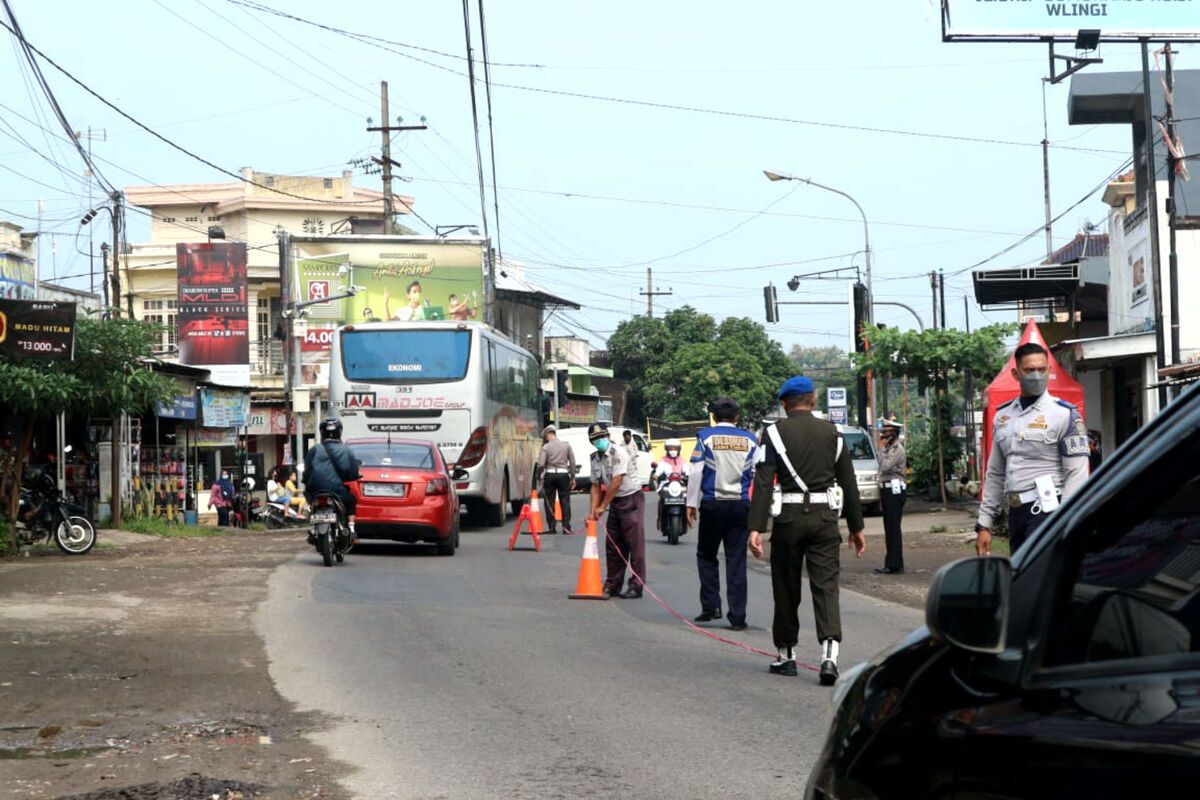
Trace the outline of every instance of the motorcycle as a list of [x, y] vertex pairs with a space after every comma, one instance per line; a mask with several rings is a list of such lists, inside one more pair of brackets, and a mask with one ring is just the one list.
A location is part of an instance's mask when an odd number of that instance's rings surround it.
[[270, 529], [293, 528], [309, 524], [310, 518], [297, 512], [290, 504], [279, 503], [269, 501], [265, 504], [259, 504], [257, 499], [251, 513], [253, 519], [262, 522]]
[[40, 539], [53, 540], [64, 553], [75, 555], [84, 554], [91, 550], [96, 541], [96, 532], [92, 523], [85, 517], [85, 508], [65, 499], [61, 494], [53, 477], [40, 469], [31, 469], [26, 472], [19, 494], [19, 505], [16, 526], [16, 537], [20, 544], [29, 545]]
[[326, 567], [332, 566], [334, 562], [342, 563], [352, 544], [351, 534], [346, 519], [345, 509], [341, 502], [335, 495], [324, 493], [317, 493], [313, 499], [310, 515], [311, 528], [307, 539], [322, 556], [323, 562]]
[[242, 482], [233, 500], [230, 521], [233, 527], [244, 529], [248, 527], [251, 520], [257, 518], [260, 503], [258, 499], [253, 497], [253, 490], [256, 484], [253, 478], [247, 477]]
[[672, 472], [662, 478], [658, 485], [657, 489], [662, 506], [661, 528], [663, 533], [667, 537], [670, 544], [677, 545], [680, 537], [687, 531], [686, 514], [686, 493], [684, 476], [677, 472]]

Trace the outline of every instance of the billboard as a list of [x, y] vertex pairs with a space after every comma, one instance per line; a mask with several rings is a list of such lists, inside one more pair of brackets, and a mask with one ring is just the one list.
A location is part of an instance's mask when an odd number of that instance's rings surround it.
[[45, 360], [71, 360], [73, 356], [76, 310], [74, 303], [39, 302], [25, 300], [0, 299], [0, 354], [13, 359], [30, 358]]
[[1174, 0], [1167, 2], [1140, 0], [1105, 0], [1101, 2], [1061, 2], [1057, 0], [1013, 0], [1007, 3], [976, 0], [942, 0], [943, 39], [1040, 40], [1074, 41], [1080, 30], [1099, 30], [1103, 41], [1128, 41], [1144, 38], [1154, 41], [1176, 41], [1200, 38], [1200, 0]]
[[177, 244], [178, 285], [177, 322], [181, 364], [207, 368], [214, 383], [235, 386], [249, 386], [249, 327], [247, 277], [247, 254], [245, 242]]
[[[306, 318], [295, 334], [301, 337], [301, 386], [323, 385], [327, 380], [333, 329], [342, 324], [390, 320], [404, 321], [484, 319], [486, 246], [484, 238], [445, 240], [410, 237], [292, 237], [291, 242], [293, 302], [314, 304], [306, 307]], [[343, 297], [352, 285], [357, 290], [353, 296]], [[326, 297], [340, 298], [326, 302], [314, 302]]]
[[36, 298], [35, 287], [35, 266], [32, 260], [14, 253], [0, 253], [0, 299], [31, 300]]

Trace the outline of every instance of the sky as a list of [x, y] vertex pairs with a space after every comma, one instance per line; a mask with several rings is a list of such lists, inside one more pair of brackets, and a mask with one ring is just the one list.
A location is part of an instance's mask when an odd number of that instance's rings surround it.
[[[499, 216], [495, 219], [483, 67], [475, 65], [489, 229], [504, 257], [525, 264], [527, 278], [584, 307], [550, 316], [547, 334], [582, 336], [599, 348], [621, 320], [646, 312], [647, 266], [654, 270], [654, 314], [687, 305], [719, 318], [745, 315], [765, 324], [762, 286], [773, 281], [782, 300], [845, 301], [846, 281], [805, 279], [795, 294], [785, 287], [792, 275], [865, 266], [863, 220], [847, 198], [798, 182], [768, 182], [764, 169], [812, 179], [853, 196], [868, 220], [875, 300], [911, 305], [926, 326], [931, 323], [930, 270], [945, 270], [949, 325], [964, 325], [964, 296], [971, 327], [1014, 319], [1013, 312], [983, 312], [973, 301], [969, 268], [1034, 265], [1043, 258], [1043, 89], [1049, 125], [1051, 188], [1055, 247], [1067, 243], [1086, 221], [1104, 225], [1107, 209], [1094, 191], [1129, 159], [1128, 127], [1067, 125], [1068, 82], [1047, 87], [1044, 44], [942, 43], [937, 4], [926, 0], [841, 0], [831, 3], [766, 0], [739, 6], [707, 0], [587, 3], [546, 0], [485, 1]], [[367, 133], [368, 118], [379, 124], [379, 81], [388, 80], [392, 116], [430, 128], [393, 137], [392, 158], [402, 164], [395, 191], [413, 196], [420, 219], [401, 218], [410, 227], [482, 223], [462, 3], [258, 0], [7, 0], [30, 42], [118, 108], [192, 153], [226, 170], [336, 176], [353, 160], [379, 153], [379, 133]], [[78, 223], [90, 205], [82, 160], [64, 137], [11, 34], [0, 51], [0, 216], [35, 230], [42, 202], [42, 278], [87, 288], [88, 229]], [[116, 186], [230, 181], [230, 177], [150, 136], [45, 63], [44, 74], [73, 130], [105, 132], [90, 143], [101, 175]], [[784, 346], [850, 346], [845, 305], [786, 305], [768, 332]], [[1092, 71], [1140, 70], [1137, 45], [1105, 44]], [[903, 307], [877, 305], [876, 321], [909, 329], [917, 323]], [[315, 23], [379, 38], [376, 45], [252, 7], [267, 6]], [[479, 3], [469, 2], [474, 56], [481, 59]], [[131, 214], [129, 242], [148, 239], [148, 219]], [[1175, 68], [1195, 68], [1199, 51], [1183, 45]], [[357, 170], [356, 185], [379, 189], [380, 177]]]

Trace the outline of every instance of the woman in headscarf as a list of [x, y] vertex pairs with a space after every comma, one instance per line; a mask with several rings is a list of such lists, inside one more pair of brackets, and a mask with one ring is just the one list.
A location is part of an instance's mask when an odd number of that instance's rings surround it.
[[218, 516], [218, 525], [222, 527], [228, 527], [230, 511], [235, 494], [229, 471], [222, 469], [220, 479], [212, 484], [208, 509], [216, 508]]

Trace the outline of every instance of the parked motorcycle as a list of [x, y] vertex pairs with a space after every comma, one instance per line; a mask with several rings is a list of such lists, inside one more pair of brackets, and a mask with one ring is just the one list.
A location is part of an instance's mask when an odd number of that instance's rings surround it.
[[53, 540], [62, 551], [68, 554], [81, 555], [91, 550], [96, 541], [96, 532], [83, 507], [66, 500], [59, 491], [54, 477], [40, 469], [32, 468], [27, 470], [20, 489], [16, 536], [19, 543], [29, 545], [42, 538], [48, 542]]
[[250, 522], [255, 519], [260, 503], [258, 499], [253, 496], [253, 490], [256, 484], [253, 478], [246, 477], [242, 482], [233, 500], [230, 519], [231, 525], [238, 528], [248, 528]]
[[667, 537], [670, 544], [677, 545], [680, 537], [687, 531], [686, 514], [686, 483], [683, 475], [677, 472], [673, 472], [661, 479], [658, 484], [657, 489], [662, 506], [661, 528], [663, 533]]
[[268, 502], [264, 504], [258, 504], [256, 500], [252, 513], [252, 519], [263, 522], [270, 529], [292, 528], [304, 526], [310, 522], [310, 518], [297, 512], [294, 507], [287, 504]]
[[342, 563], [352, 544], [351, 534], [346, 518], [345, 508], [335, 495], [324, 493], [317, 493], [313, 499], [310, 517], [311, 526], [308, 540], [322, 556], [323, 562], [326, 567], [332, 566], [334, 562]]

